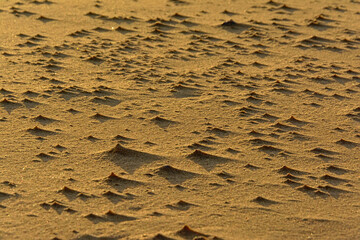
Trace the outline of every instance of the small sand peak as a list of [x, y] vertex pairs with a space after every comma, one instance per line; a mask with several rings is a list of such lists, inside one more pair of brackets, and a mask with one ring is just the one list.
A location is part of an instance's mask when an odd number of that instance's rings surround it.
[[185, 226], [180, 230], [176, 232], [176, 234], [182, 237], [184, 237], [194, 239], [196, 237], [208, 237], [209, 235], [204, 234], [194, 230], [187, 225], [183, 225]]
[[294, 169], [286, 166], [284, 166], [277, 170], [278, 173], [286, 175], [288, 174], [295, 175], [302, 175], [306, 174], [306, 172], [297, 170]]

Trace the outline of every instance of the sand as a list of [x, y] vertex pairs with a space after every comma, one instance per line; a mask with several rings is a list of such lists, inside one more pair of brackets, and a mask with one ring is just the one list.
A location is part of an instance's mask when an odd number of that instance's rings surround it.
[[360, 1], [356, 0], [288, 0], [230, 0], [224, 1], [208, 0], [95, 0], [1, 0], [0, 6], [0, 239], [268, 239], [360, 239]]

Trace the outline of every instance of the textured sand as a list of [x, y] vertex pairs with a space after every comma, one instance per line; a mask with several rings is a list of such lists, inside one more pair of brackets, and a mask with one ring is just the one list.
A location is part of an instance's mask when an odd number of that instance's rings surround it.
[[306, 0], [302, 1], [232, 0], [223, 1], [209, 0], [96, 0], [0, 0], [0, 239], [297, 239], [360, 239], [360, 0]]

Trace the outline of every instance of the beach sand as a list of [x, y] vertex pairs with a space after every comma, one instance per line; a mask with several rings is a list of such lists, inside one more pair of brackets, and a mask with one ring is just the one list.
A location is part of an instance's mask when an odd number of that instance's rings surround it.
[[1, 0], [0, 8], [0, 239], [268, 239], [360, 239], [360, 0], [308, 0], [304, 1], [264, 0], [117, 0]]

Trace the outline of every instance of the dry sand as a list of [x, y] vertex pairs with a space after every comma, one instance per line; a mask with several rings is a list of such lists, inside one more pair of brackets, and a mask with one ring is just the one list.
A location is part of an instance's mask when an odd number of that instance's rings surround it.
[[0, 239], [356, 239], [360, 239], [360, 0], [269, 1], [265, 0], [192, 1], [186, 0], [73, 0], [0, 0], [0, 140]]

